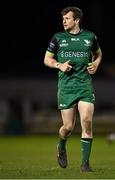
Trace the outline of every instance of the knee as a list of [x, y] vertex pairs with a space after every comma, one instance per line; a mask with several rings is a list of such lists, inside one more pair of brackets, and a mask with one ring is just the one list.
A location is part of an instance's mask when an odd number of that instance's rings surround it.
[[62, 126], [59, 130], [59, 136], [63, 138], [68, 137], [71, 135], [72, 130], [69, 126], [65, 127], [67, 126]]
[[84, 134], [91, 135], [92, 133], [92, 120], [88, 118], [84, 118], [83, 123], [83, 131], [86, 133]]
[[63, 131], [65, 135], [66, 134], [68, 137], [70, 135], [73, 129], [73, 126], [71, 125], [63, 125], [60, 129], [59, 133], [60, 131], [60, 135]]
[[73, 129], [73, 125], [64, 125], [65, 130], [69, 132], [72, 132]]

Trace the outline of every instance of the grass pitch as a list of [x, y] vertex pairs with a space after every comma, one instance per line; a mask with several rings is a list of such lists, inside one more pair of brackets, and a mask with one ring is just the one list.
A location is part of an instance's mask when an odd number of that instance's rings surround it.
[[0, 139], [0, 179], [115, 179], [115, 145], [114, 143], [110, 145], [107, 143], [106, 136], [94, 136], [93, 147], [92, 145], [91, 164], [94, 172], [88, 173], [81, 173], [79, 168], [81, 163], [80, 137], [72, 135], [68, 141], [67, 146], [68, 161], [69, 161], [67, 169], [63, 169], [58, 166], [56, 159], [56, 145], [58, 141], [58, 136], [50, 135], [45, 135], [41, 136], [39, 135], [37, 136], [20, 136], [16, 137], [10, 136], [1, 136]]

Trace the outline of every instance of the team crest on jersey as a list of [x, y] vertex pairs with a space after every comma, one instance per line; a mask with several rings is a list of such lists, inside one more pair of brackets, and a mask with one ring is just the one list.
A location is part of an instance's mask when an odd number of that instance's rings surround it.
[[86, 39], [84, 40], [85, 44], [83, 45], [87, 46], [91, 46], [91, 41]]

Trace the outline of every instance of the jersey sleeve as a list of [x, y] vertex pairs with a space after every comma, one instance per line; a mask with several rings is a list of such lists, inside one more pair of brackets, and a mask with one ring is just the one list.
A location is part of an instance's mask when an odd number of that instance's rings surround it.
[[58, 45], [57, 40], [55, 35], [54, 35], [51, 40], [47, 49], [47, 51], [52, 52], [50, 53], [56, 54], [58, 47]]
[[92, 52], [96, 52], [100, 47], [96, 36], [94, 36], [94, 38], [92, 47], [91, 51], [92, 49]]

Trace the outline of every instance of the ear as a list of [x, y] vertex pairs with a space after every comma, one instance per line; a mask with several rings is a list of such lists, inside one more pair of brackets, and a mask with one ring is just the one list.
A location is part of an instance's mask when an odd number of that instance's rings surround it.
[[76, 21], [76, 24], [79, 24], [80, 20], [78, 17], [75, 21]]

